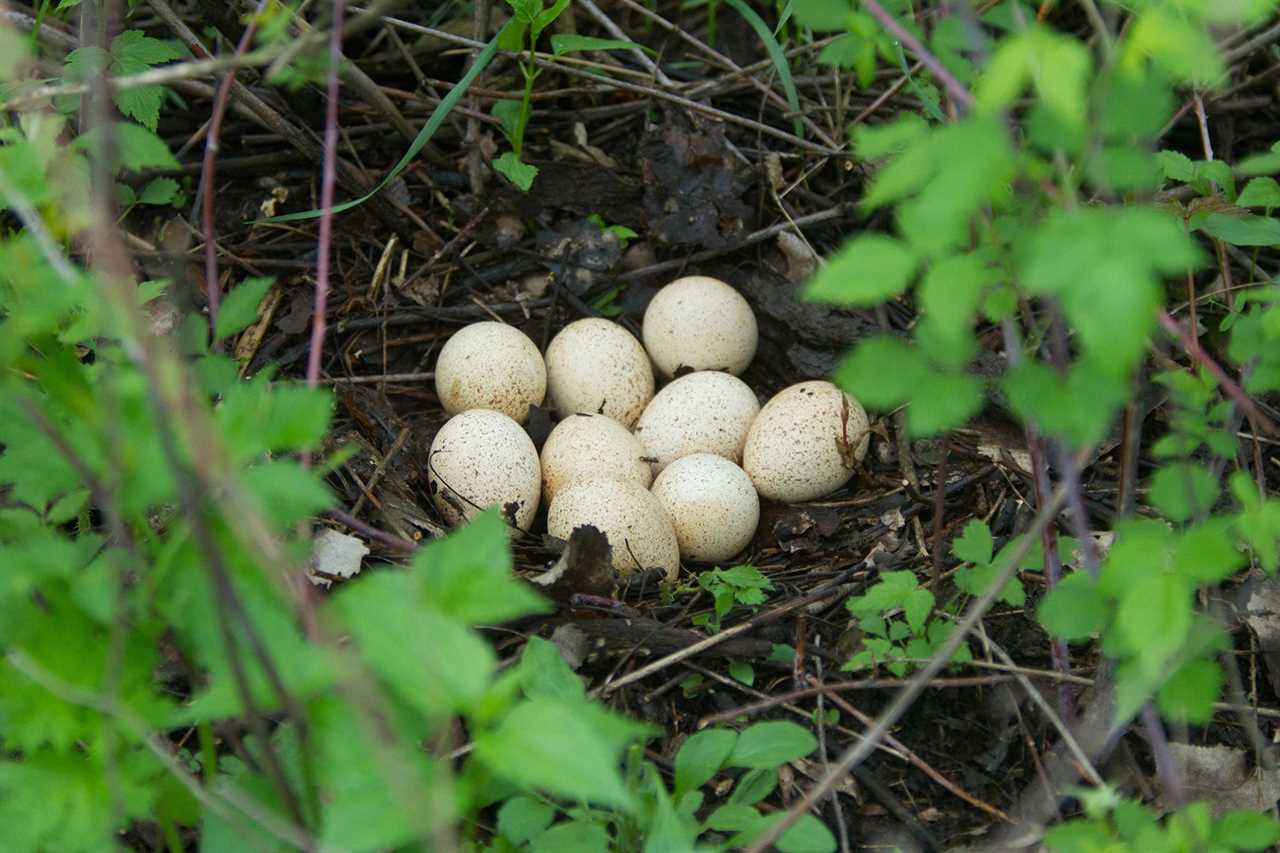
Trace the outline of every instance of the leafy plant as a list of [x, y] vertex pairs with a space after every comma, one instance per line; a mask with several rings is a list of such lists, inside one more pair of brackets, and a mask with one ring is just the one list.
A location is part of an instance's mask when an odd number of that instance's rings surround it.
[[[882, 572], [878, 581], [865, 592], [846, 601], [846, 607], [855, 618], [862, 634], [861, 647], [841, 669], [855, 671], [883, 666], [894, 675], [903, 676], [911, 666], [906, 659], [928, 659], [954, 630], [954, 623], [933, 615], [935, 595], [921, 585], [912, 571]], [[961, 663], [972, 659], [967, 645], [962, 645], [952, 657], [952, 663]]]
[[765, 602], [765, 593], [773, 589], [772, 582], [755, 567], [746, 563], [727, 569], [714, 569], [698, 573], [697, 585], [713, 597], [713, 613], [699, 614], [693, 618], [692, 622], [715, 633], [720, 630], [722, 618], [736, 605], [756, 607]]
[[[63, 77], [69, 82], [84, 82], [108, 70], [114, 77], [139, 73], [164, 62], [183, 58], [189, 54], [178, 43], [151, 38], [140, 30], [126, 30], [115, 37], [108, 50], [92, 46], [78, 48], [67, 54]], [[161, 106], [167, 91], [160, 85], [117, 90], [111, 97], [120, 112], [136, 120], [149, 130], [155, 132]]]
[[1192, 803], [1161, 819], [1139, 802], [1121, 797], [1111, 788], [1078, 791], [1086, 817], [1064, 822], [1048, 830], [1044, 838], [1045, 846], [1053, 853], [1088, 853], [1140, 851], [1255, 851], [1269, 849], [1280, 839], [1280, 825], [1266, 815], [1246, 810], [1232, 811], [1215, 818], [1204, 802]]

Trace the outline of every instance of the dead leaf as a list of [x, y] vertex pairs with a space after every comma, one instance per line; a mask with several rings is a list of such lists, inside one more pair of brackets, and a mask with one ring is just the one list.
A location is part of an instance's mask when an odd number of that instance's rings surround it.
[[312, 544], [312, 560], [308, 576], [311, 582], [319, 586], [328, 587], [336, 580], [347, 580], [361, 571], [363, 557], [369, 553], [369, 549], [361, 539], [330, 528], [324, 528], [317, 533]]

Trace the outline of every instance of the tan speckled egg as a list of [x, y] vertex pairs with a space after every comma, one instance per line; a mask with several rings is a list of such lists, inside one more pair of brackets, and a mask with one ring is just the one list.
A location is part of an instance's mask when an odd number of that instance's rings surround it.
[[524, 429], [509, 416], [493, 410], [473, 409], [451, 417], [441, 428], [432, 442], [429, 454], [429, 489], [434, 503], [444, 519], [451, 524], [458, 524], [495, 505], [510, 522], [527, 532], [537, 511], [541, 490], [540, 464], [536, 448]]
[[748, 435], [743, 454], [743, 466], [762, 498], [788, 503], [813, 500], [827, 495], [843, 486], [852, 477], [855, 460], [860, 461], [865, 455], [869, 444], [868, 419], [863, 407], [853, 398], [827, 381], [809, 381], [790, 386], [777, 394], [762, 408]]
[[445, 412], [452, 415], [472, 409], [481, 408], [499, 411], [521, 423], [527, 418], [530, 406], [541, 405], [545, 396], [547, 380], [543, 359], [535, 344], [518, 329], [500, 322], [479, 322], [463, 327], [450, 337], [439, 353], [435, 373], [436, 390]]
[[570, 323], [553, 338], [545, 354], [550, 402], [562, 418], [578, 413], [601, 413], [630, 428], [654, 394], [654, 376], [648, 356], [638, 340], [620, 325], [601, 318], [587, 318]]
[[575, 414], [560, 422], [548, 435], [541, 452], [542, 478], [544, 499], [549, 505], [559, 490], [575, 482], [591, 479], [614, 479], [630, 481], [648, 489], [653, 477], [650, 464], [644, 459], [644, 448], [638, 439], [617, 421], [603, 415]]
[[728, 561], [743, 550], [753, 539], [759, 521], [760, 507], [758, 495], [749, 476], [734, 463], [718, 455], [701, 453], [682, 457], [670, 464], [654, 481], [652, 492], [663, 506], [675, 529], [681, 557], [700, 562], [716, 563]]
[[588, 480], [575, 483], [559, 491], [549, 507], [547, 518], [548, 534], [566, 540], [578, 526], [592, 524], [605, 534], [611, 546], [613, 566], [622, 574], [629, 574], [640, 568], [663, 568], [671, 581], [677, 577], [679, 569], [679, 549], [672, 524], [656, 497], [637, 483], [617, 480]]
[[649, 304], [644, 315], [642, 331], [645, 347], [661, 374], [672, 378], [681, 366], [694, 370], [722, 370], [737, 375], [742, 373], [753, 359], [758, 343], [758, 331], [756, 319], [748, 302], [731, 286], [717, 279], [705, 276], [689, 276], [675, 280], [658, 291]]
[[747, 434], [760, 409], [755, 393], [741, 380], [729, 374], [717, 371], [700, 371], [682, 376], [665, 386], [646, 407], [634, 429], [658, 473], [675, 460], [694, 453], [713, 453], [736, 463], [740, 461]]

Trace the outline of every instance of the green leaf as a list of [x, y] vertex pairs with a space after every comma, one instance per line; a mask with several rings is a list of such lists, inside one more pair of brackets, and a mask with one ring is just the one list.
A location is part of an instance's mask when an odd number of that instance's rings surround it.
[[1191, 625], [1192, 610], [1188, 584], [1180, 578], [1169, 575], [1155, 575], [1142, 578], [1132, 585], [1121, 598], [1116, 616], [1116, 626], [1120, 635], [1137, 654], [1148, 670], [1163, 664], [1181, 645], [1186, 638]]
[[104, 148], [104, 133], [111, 133], [119, 166], [130, 171], [141, 171], [148, 168], [175, 169], [179, 167], [178, 162], [162, 139], [146, 128], [127, 122], [116, 122], [103, 127], [94, 127], [78, 136], [72, 144], [73, 148], [94, 155], [100, 154]]
[[751, 664], [745, 661], [735, 659], [730, 661], [728, 666], [729, 674], [736, 680], [748, 686], [754, 685], [755, 675], [754, 670]]
[[1237, 198], [1235, 204], [1240, 207], [1261, 207], [1269, 210], [1280, 208], [1280, 184], [1273, 178], [1265, 177], [1251, 179], [1246, 185]]
[[530, 697], [544, 696], [555, 699], [581, 699], [585, 697], [585, 689], [581, 680], [566, 663], [557, 647], [552, 642], [532, 635], [526, 643], [522, 653], [518, 670], [525, 694]]
[[419, 579], [423, 592], [423, 600], [455, 619], [472, 624], [501, 622], [534, 613], [549, 612], [550, 604], [512, 574], [513, 565], [506, 526], [495, 508], [479, 514], [466, 525], [443, 539], [434, 541], [415, 555], [411, 569]]
[[[521, 703], [493, 729], [476, 736], [474, 755], [493, 773], [517, 784], [571, 799], [631, 810], [633, 801], [618, 769], [618, 751], [608, 737], [591, 725], [582, 725], [579, 716], [586, 705], [536, 697]], [[565, 720], [578, 720], [578, 725], [566, 727]]]
[[175, 179], [162, 177], [154, 179], [147, 184], [138, 198], [139, 203], [151, 205], [166, 205], [172, 203], [179, 193], [180, 187]]
[[863, 234], [848, 241], [830, 258], [806, 287], [805, 297], [812, 300], [852, 306], [873, 306], [896, 297], [905, 291], [916, 269], [917, 259], [908, 247], [900, 241], [881, 234]]
[[1152, 5], [1143, 9], [1121, 44], [1120, 63], [1133, 68], [1148, 58], [1181, 81], [1195, 85], [1214, 85], [1223, 75], [1222, 59], [1208, 31], [1178, 10], [1160, 5]]
[[1102, 628], [1107, 618], [1107, 606], [1096, 585], [1088, 575], [1082, 572], [1075, 572], [1062, 579], [1043, 599], [1037, 611], [1037, 620], [1053, 636], [1070, 641], [1086, 640]]
[[219, 306], [215, 327], [215, 338], [220, 341], [239, 333], [256, 321], [259, 305], [274, 283], [274, 277], [249, 277], [230, 290]]
[[1221, 669], [1215, 662], [1207, 660], [1194, 660], [1180, 667], [1159, 690], [1156, 697], [1158, 707], [1162, 715], [1170, 721], [1196, 724], [1207, 724], [1213, 717], [1213, 704], [1218, 699], [1225, 677]]
[[994, 540], [986, 523], [979, 519], [972, 519], [965, 527], [961, 536], [956, 538], [952, 544], [952, 552], [959, 560], [981, 564], [990, 563], [994, 552]]
[[908, 624], [913, 634], [920, 634], [933, 608], [935, 599], [932, 592], [923, 588], [918, 588], [911, 591], [906, 598], [903, 605], [904, 613]]
[[848, 0], [794, 0], [792, 7], [795, 19], [801, 25], [820, 31], [844, 29], [852, 9]]
[[1272, 815], [1249, 810], [1236, 810], [1222, 815], [1214, 829], [1212, 837], [1214, 841], [1237, 850], [1253, 851], [1266, 849], [1280, 840], [1280, 824]]
[[364, 659], [406, 700], [431, 717], [447, 710], [463, 711], [472, 707], [483, 695], [496, 664], [492, 649], [477, 634], [431, 607], [420, 604], [420, 591], [411, 574], [380, 571], [343, 586], [330, 601], [343, 617]]
[[551, 825], [556, 813], [555, 807], [526, 796], [516, 796], [508, 800], [498, 811], [498, 832], [508, 841], [517, 846], [530, 841], [540, 835]]
[[817, 742], [808, 730], [794, 723], [783, 721], [772, 721], [754, 724], [740, 733], [726, 764], [730, 766], [754, 769], [774, 767], [808, 755], [816, 749]]
[[494, 170], [506, 177], [510, 182], [523, 192], [529, 191], [539, 171], [537, 167], [524, 162], [512, 151], [507, 151], [491, 162]]
[[1268, 247], [1280, 244], [1280, 220], [1268, 217], [1254, 216], [1234, 216], [1222, 213], [1210, 213], [1202, 219], [1193, 219], [1193, 223], [1202, 232], [1236, 246], [1255, 246]]
[[1236, 546], [1230, 518], [1213, 518], [1192, 526], [1183, 534], [1174, 553], [1173, 568], [1180, 576], [1200, 584], [1210, 584], [1225, 580], [1246, 564], [1248, 558]]
[[778, 780], [778, 772], [776, 768], [761, 768], [745, 772], [732, 791], [728, 800], [729, 804], [748, 805], [754, 805], [767, 797], [775, 790]]
[[[531, 39], [535, 42], [541, 33], [557, 19], [568, 5], [571, 0], [554, 0], [552, 5], [543, 9], [535, 15], [530, 25]], [[539, 6], [542, 0], [537, 0]]]
[[[836, 840], [829, 828], [820, 820], [811, 814], [805, 814], [777, 840], [776, 846], [779, 853], [831, 853], [837, 849]], [[769, 823], [782, 819], [781, 814]]]
[[833, 374], [834, 381], [869, 409], [886, 410], [891, 409], [910, 399], [931, 370], [919, 352], [897, 338], [886, 336], [872, 336], [858, 342], [854, 349], [839, 364]]
[[534, 839], [530, 849], [531, 853], [600, 853], [610, 848], [610, 836], [608, 830], [601, 824], [584, 820], [575, 820], [557, 824]]
[[1112, 836], [1103, 824], [1082, 820], [1074, 820], [1051, 827], [1044, 835], [1044, 844], [1053, 853], [1094, 853], [1111, 849], [1113, 842]]
[[688, 792], [698, 789], [717, 773], [731, 754], [738, 739], [738, 733], [725, 729], [706, 729], [690, 736], [681, 747], [674, 761], [675, 786], [673, 796], [678, 799]]
[[981, 410], [984, 402], [984, 385], [976, 376], [932, 370], [927, 372], [913, 390], [911, 402], [906, 413], [907, 431], [913, 437], [932, 436], [963, 425]]
[[1150, 486], [1149, 497], [1153, 506], [1174, 522], [1184, 522], [1191, 518], [1208, 512], [1219, 495], [1219, 483], [1210, 471], [1201, 465], [1189, 462], [1175, 462], [1166, 464], [1155, 472]]
[[601, 38], [581, 35], [574, 33], [556, 33], [551, 36], [551, 42], [553, 54], [558, 57], [572, 52], [589, 51], [640, 50], [655, 56], [656, 52], [642, 45], [626, 40]]
[[242, 482], [245, 488], [256, 497], [273, 523], [282, 526], [300, 522], [333, 505], [336, 500], [317, 472], [302, 467], [297, 461], [289, 459], [276, 459], [252, 467], [243, 473]]

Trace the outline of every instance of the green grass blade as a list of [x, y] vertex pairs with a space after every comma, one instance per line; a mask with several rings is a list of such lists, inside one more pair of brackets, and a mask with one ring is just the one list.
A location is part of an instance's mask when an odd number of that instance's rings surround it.
[[[483, 72], [498, 50], [498, 42], [502, 35], [501, 30], [477, 55], [470, 68], [452, 89], [443, 98], [401, 158], [372, 191], [359, 198], [334, 205], [332, 212], [337, 214], [361, 205], [382, 190], [387, 184], [398, 176], [432, 138], [450, 112], [462, 98], [470, 86]], [[322, 213], [320, 208], [262, 219], [257, 222], [286, 222], [318, 218]]]
[[761, 40], [780, 78], [788, 105], [793, 114], [793, 124], [796, 135], [804, 139], [804, 128], [799, 114], [800, 110], [798, 95], [786, 56], [771, 30], [761, 17], [742, 0], [724, 0], [750, 24]]

